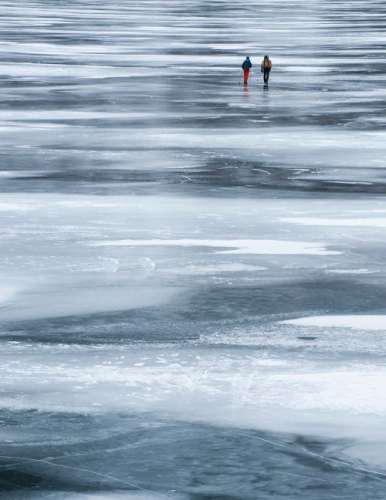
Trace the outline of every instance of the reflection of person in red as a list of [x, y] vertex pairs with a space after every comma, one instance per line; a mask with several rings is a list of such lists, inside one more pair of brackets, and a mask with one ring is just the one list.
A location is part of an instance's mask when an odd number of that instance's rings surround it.
[[244, 85], [247, 85], [248, 83], [249, 75], [251, 67], [252, 69], [252, 64], [249, 57], [248, 55], [242, 65], [244, 80]]

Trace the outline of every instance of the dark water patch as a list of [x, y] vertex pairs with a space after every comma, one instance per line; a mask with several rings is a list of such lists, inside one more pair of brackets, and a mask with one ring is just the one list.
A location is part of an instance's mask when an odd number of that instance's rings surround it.
[[148, 308], [136, 311], [122, 311], [111, 313], [102, 313], [90, 315], [83, 315], [55, 318], [3, 323], [0, 327], [2, 341], [18, 341], [22, 340], [33, 342], [77, 344], [83, 345], [106, 344], [112, 344], [145, 343], [174, 342], [198, 339], [201, 334], [211, 327], [204, 322], [200, 325], [200, 329], [189, 321], [183, 320], [180, 315], [170, 307], [160, 308]]
[[20, 472], [12, 469], [12, 465], [9, 466], [5, 465], [5, 470], [1, 470], [2, 465], [0, 460], [0, 498], [6, 498], [5, 496], [7, 491], [17, 490], [24, 489], [36, 489], [41, 485], [43, 481], [42, 477], [24, 472]]
[[[216, 156], [215, 150], [202, 152], [185, 150], [178, 152], [172, 150], [174, 168], [154, 168], [154, 155], [140, 157], [140, 150], [133, 150], [132, 156], [129, 149], [116, 149], [114, 154], [122, 154], [122, 159], [99, 157], [97, 151], [108, 152], [98, 147], [83, 151], [88, 154], [81, 154], [81, 148], [76, 147], [60, 153], [52, 147], [49, 155], [36, 150], [27, 155], [23, 153], [15, 154], [9, 161], [5, 155], [0, 160], [7, 172], [15, 172], [15, 176], [5, 177], [1, 182], [0, 191], [5, 192], [25, 191], [34, 192], [64, 192], [100, 194], [107, 190], [112, 194], [129, 193], [133, 191], [147, 193], [156, 192], [160, 189], [194, 195], [205, 194], [205, 189], [221, 188], [242, 189], [246, 196], [251, 196], [248, 191], [267, 191], [271, 193], [277, 192], [305, 196], [309, 193], [318, 193], [322, 196], [335, 195], [381, 195], [386, 193], [385, 172], [383, 168], [359, 168], [318, 166], [314, 167], [286, 165], [281, 166], [265, 160], [241, 160], [234, 156]], [[147, 154], [151, 154], [151, 148], [142, 151]], [[222, 192], [218, 190], [216, 195], [223, 196]], [[202, 163], [199, 169], [195, 165]], [[193, 163], [193, 168], [188, 166]]]
[[190, 319], [202, 317], [215, 320], [267, 315], [297, 314], [301, 316], [313, 314], [317, 311], [324, 314], [350, 314], [372, 312], [376, 310], [383, 310], [386, 302], [386, 289], [380, 284], [362, 283], [358, 281], [321, 279], [319, 280], [279, 282], [275, 283], [263, 283], [259, 286], [207, 287], [189, 300], [190, 309], [183, 313]]
[[[25, 341], [58, 344], [79, 344], [87, 345], [100, 344], [161, 343], [174, 343], [197, 340], [202, 336], [209, 336], [220, 331], [225, 331], [238, 326], [247, 327], [253, 325], [265, 328], [281, 319], [322, 314], [383, 314], [386, 298], [386, 290], [381, 283], [368, 283], [357, 280], [346, 280], [317, 279], [305, 281], [292, 280], [271, 282], [263, 280], [260, 285], [205, 286], [195, 287], [190, 293], [167, 305], [133, 310], [21, 321], [3, 322], [0, 326], [2, 341]], [[315, 338], [306, 336], [300, 339], [311, 341]]]

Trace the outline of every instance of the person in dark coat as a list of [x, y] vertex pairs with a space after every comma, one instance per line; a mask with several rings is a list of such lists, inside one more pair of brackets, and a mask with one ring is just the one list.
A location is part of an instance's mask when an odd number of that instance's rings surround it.
[[244, 82], [244, 86], [248, 84], [249, 75], [251, 67], [252, 69], [252, 64], [250, 60], [249, 56], [247, 56], [242, 65]]
[[268, 55], [265, 55], [263, 61], [262, 59], [261, 68], [261, 72], [263, 73], [264, 83], [267, 87], [268, 86], [269, 78], [272, 67], [272, 62], [269, 57]]

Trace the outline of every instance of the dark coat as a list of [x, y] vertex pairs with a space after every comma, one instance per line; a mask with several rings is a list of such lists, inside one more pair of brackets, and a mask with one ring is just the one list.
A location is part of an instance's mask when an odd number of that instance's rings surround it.
[[251, 59], [245, 59], [245, 60], [242, 65], [242, 69], [244, 70], [246, 69], [250, 69], [252, 68], [252, 64], [250, 60]]

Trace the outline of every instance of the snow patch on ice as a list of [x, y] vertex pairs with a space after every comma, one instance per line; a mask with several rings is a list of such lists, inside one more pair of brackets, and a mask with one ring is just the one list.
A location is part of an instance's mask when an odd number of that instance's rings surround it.
[[295, 218], [285, 218], [281, 220], [284, 222], [303, 225], [318, 226], [347, 226], [352, 227], [359, 226], [374, 227], [378, 227], [382, 228], [386, 227], [386, 218], [381, 218], [377, 217], [373, 218], [352, 218], [333, 219], [327, 218], [305, 217]]
[[230, 264], [206, 265], [190, 265], [184, 268], [180, 269], [176, 269], [172, 270], [172, 274], [183, 275], [207, 275], [221, 273], [230, 273], [249, 272], [264, 271], [268, 268], [261, 266], [256, 266], [239, 263], [228, 263]]
[[222, 250], [215, 253], [240, 254], [249, 254], [262, 255], [266, 254], [279, 255], [339, 255], [341, 252], [327, 250], [324, 244], [311, 242], [297, 241], [267, 240], [215, 240], [185, 239], [165, 240], [159, 239], [143, 240], [125, 239], [123, 240], [110, 240], [93, 242], [90, 246], [103, 247], [122, 247], [149, 247], [153, 246], [174, 247], [189, 247], [227, 248], [230, 250]]
[[379, 272], [377, 271], [371, 271], [368, 269], [331, 269], [326, 271], [328, 272], [326, 273], [333, 274], [340, 274], [344, 275], [347, 274], [356, 275], [360, 275], [373, 274]]
[[365, 330], [379, 330], [381, 331], [386, 330], [386, 315], [327, 315], [325, 316], [315, 316], [283, 321], [282, 324], [298, 326], [322, 327], [331, 328], [347, 328]]
[[8, 302], [10, 300], [14, 297], [16, 293], [16, 289], [15, 288], [7, 287], [0, 287], [0, 306], [4, 303]]
[[110, 492], [94, 493], [56, 492], [50, 493], [41, 491], [34, 496], [29, 496], [30, 499], [47, 498], [47, 500], [164, 500], [168, 499], [175, 500], [182, 500], [187, 497], [175, 494], [168, 494], [166, 495], [145, 490], [143, 492], [139, 491], [132, 492], [128, 491], [123, 492]]
[[[78, 285], [68, 288], [64, 287], [60, 290], [53, 288], [37, 288], [31, 293], [27, 294], [16, 304], [11, 304], [4, 309], [0, 308], [0, 320], [6, 321], [61, 317], [76, 315], [93, 314], [104, 312], [111, 312], [143, 308], [167, 303], [176, 294], [180, 291], [176, 288], [155, 286], [151, 288], [127, 286], [114, 284], [87, 286]], [[4, 301], [13, 296], [5, 293]], [[1, 305], [1, 294], [0, 296], [0, 307]]]
[[0, 212], [15, 211], [21, 212], [33, 210], [36, 208], [39, 208], [39, 206], [33, 206], [29, 204], [25, 203], [20, 203], [4, 202], [0, 202]]

